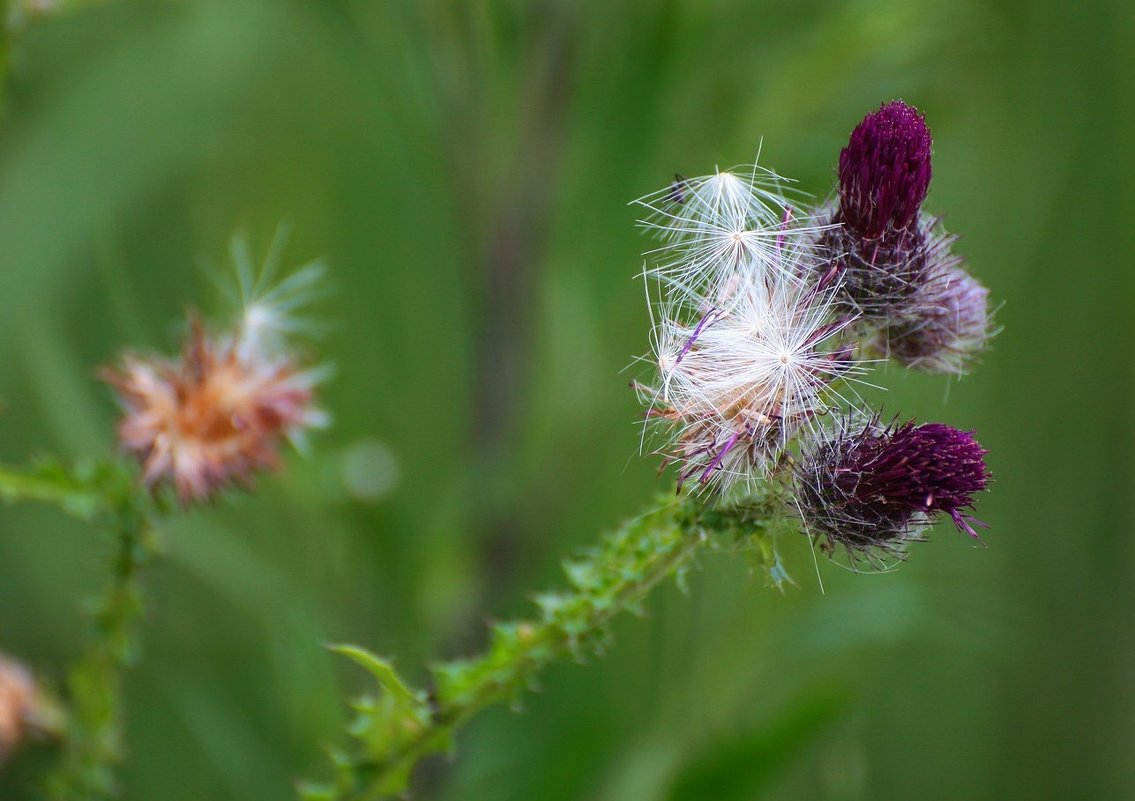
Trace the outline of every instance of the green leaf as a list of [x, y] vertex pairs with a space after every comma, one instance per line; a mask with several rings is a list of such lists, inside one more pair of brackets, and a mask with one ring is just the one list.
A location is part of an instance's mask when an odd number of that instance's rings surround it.
[[336, 789], [333, 785], [322, 783], [303, 782], [298, 785], [296, 789], [301, 801], [333, 801], [338, 796]]
[[376, 680], [382, 688], [400, 701], [410, 705], [416, 705], [421, 702], [420, 693], [411, 690], [397, 673], [390, 662], [379, 657], [361, 646], [349, 644], [334, 644], [327, 646], [329, 650], [347, 657], [368, 671]]
[[578, 590], [586, 592], [597, 587], [600, 581], [599, 573], [594, 562], [589, 560], [584, 561], [570, 560], [564, 560], [563, 567], [570, 584]]

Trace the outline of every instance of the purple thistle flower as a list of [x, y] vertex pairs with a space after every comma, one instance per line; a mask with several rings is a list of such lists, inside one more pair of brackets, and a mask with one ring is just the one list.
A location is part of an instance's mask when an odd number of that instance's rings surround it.
[[935, 241], [920, 212], [931, 180], [931, 135], [920, 112], [898, 99], [867, 115], [853, 131], [848, 144], [841, 152], [839, 163], [839, 204], [832, 217], [833, 227], [824, 232], [819, 243], [839, 269], [845, 304], [869, 320], [886, 320], [902, 310], [926, 279], [934, 261]]
[[931, 179], [931, 135], [921, 113], [901, 100], [896, 100], [882, 105], [878, 111], [868, 114], [852, 132], [848, 146], [841, 151], [839, 165], [840, 219], [847, 227], [865, 239], [877, 239], [889, 228], [900, 230], [909, 228], [917, 219]]
[[843, 307], [865, 321], [879, 323], [900, 317], [906, 312], [919, 289], [926, 281], [933, 265], [934, 242], [922, 225], [917, 224], [911, 229], [889, 229], [878, 239], [864, 239], [848, 227], [835, 227], [825, 230], [818, 245], [838, 267], [839, 290], [838, 297]]
[[939, 267], [917, 294], [911, 305], [914, 311], [886, 328], [880, 335], [882, 348], [887, 355], [903, 366], [931, 373], [964, 375], [976, 355], [984, 351], [992, 331], [988, 300], [989, 291], [959, 265], [956, 259], [951, 259]]
[[826, 550], [842, 544], [852, 556], [880, 551], [901, 556], [903, 545], [912, 540], [940, 513], [946, 513], [960, 530], [976, 537], [973, 525], [984, 525], [963, 511], [972, 508], [974, 494], [985, 489], [989, 479], [982, 448], [972, 434], [938, 422], [918, 425], [913, 422], [881, 426], [875, 418], [863, 424], [848, 417], [804, 452], [796, 470], [798, 508], [809, 530], [826, 538]]

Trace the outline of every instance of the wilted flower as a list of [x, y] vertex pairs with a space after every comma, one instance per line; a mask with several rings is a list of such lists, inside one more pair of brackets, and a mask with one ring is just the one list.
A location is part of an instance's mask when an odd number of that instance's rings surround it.
[[42, 702], [40, 691], [31, 673], [23, 665], [0, 655], [0, 763], [4, 762], [23, 742], [29, 726], [36, 722]]
[[975, 356], [985, 350], [992, 328], [988, 303], [989, 291], [954, 261], [937, 268], [916, 294], [906, 315], [880, 332], [881, 350], [901, 365], [926, 372], [959, 375], [966, 373]]
[[[116, 390], [125, 413], [117, 429], [122, 447], [139, 458], [143, 465], [143, 481], [152, 487], [169, 480], [182, 502], [205, 500], [229, 484], [249, 485], [254, 472], [278, 468], [280, 441], [301, 436], [308, 429], [325, 424], [325, 415], [314, 406], [314, 390], [322, 371], [302, 368], [285, 340], [294, 320], [288, 313], [294, 305], [291, 293], [270, 293], [246, 300], [243, 316], [234, 331], [221, 333], [208, 330], [196, 316], [191, 315], [188, 335], [179, 359], [126, 354], [117, 366], [103, 370], [103, 378]], [[313, 267], [298, 273], [307, 283], [322, 269]]]
[[796, 471], [797, 506], [809, 532], [825, 538], [828, 550], [842, 544], [851, 554], [870, 554], [877, 550], [896, 555], [941, 513], [948, 515], [960, 530], [976, 537], [973, 525], [981, 525], [965, 511], [973, 506], [973, 495], [985, 489], [989, 478], [982, 448], [972, 434], [941, 423], [880, 425], [875, 418], [865, 423], [848, 416], [803, 449]]

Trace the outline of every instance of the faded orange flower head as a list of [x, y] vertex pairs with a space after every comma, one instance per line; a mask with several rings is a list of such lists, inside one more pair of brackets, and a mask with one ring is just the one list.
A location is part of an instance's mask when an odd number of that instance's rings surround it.
[[29, 670], [17, 663], [0, 655], [0, 763], [4, 762], [7, 758], [24, 740], [26, 730], [40, 704], [40, 692]]
[[169, 481], [182, 503], [206, 500], [228, 485], [250, 486], [254, 473], [279, 468], [282, 440], [297, 440], [307, 429], [325, 424], [326, 416], [313, 405], [320, 370], [302, 369], [286, 346], [284, 336], [296, 322], [269, 303], [257, 302], [247, 304], [240, 324], [231, 333], [219, 334], [207, 329], [196, 315], [190, 314], [188, 334], [180, 357], [174, 359], [126, 354], [118, 365], [103, 369], [102, 376], [116, 391], [124, 413], [117, 430], [122, 447], [142, 462], [144, 483], [153, 488]]

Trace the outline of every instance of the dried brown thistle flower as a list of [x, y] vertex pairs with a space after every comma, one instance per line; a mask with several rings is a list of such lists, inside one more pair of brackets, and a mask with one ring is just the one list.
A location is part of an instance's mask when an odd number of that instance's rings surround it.
[[42, 704], [40, 691], [30, 671], [22, 665], [4, 656], [0, 656], [0, 763], [4, 762], [24, 741], [29, 728], [34, 722], [37, 716], [37, 711]]
[[[269, 292], [246, 304], [242, 318], [235, 330], [224, 335], [209, 330], [194, 313], [189, 316], [189, 331], [180, 356], [176, 359], [125, 354], [118, 365], [104, 369], [101, 376], [115, 389], [124, 412], [118, 428], [119, 443], [142, 462], [144, 482], [152, 488], [169, 481], [182, 503], [206, 500], [228, 485], [249, 486], [255, 472], [279, 468], [281, 441], [300, 437], [307, 429], [325, 424], [325, 415], [315, 407], [315, 387], [324, 371], [302, 367], [284, 338], [297, 324], [288, 313], [298, 305], [294, 295]], [[317, 264], [291, 277], [291, 289], [307, 289], [322, 270]], [[310, 272], [304, 280], [294, 280]]]

